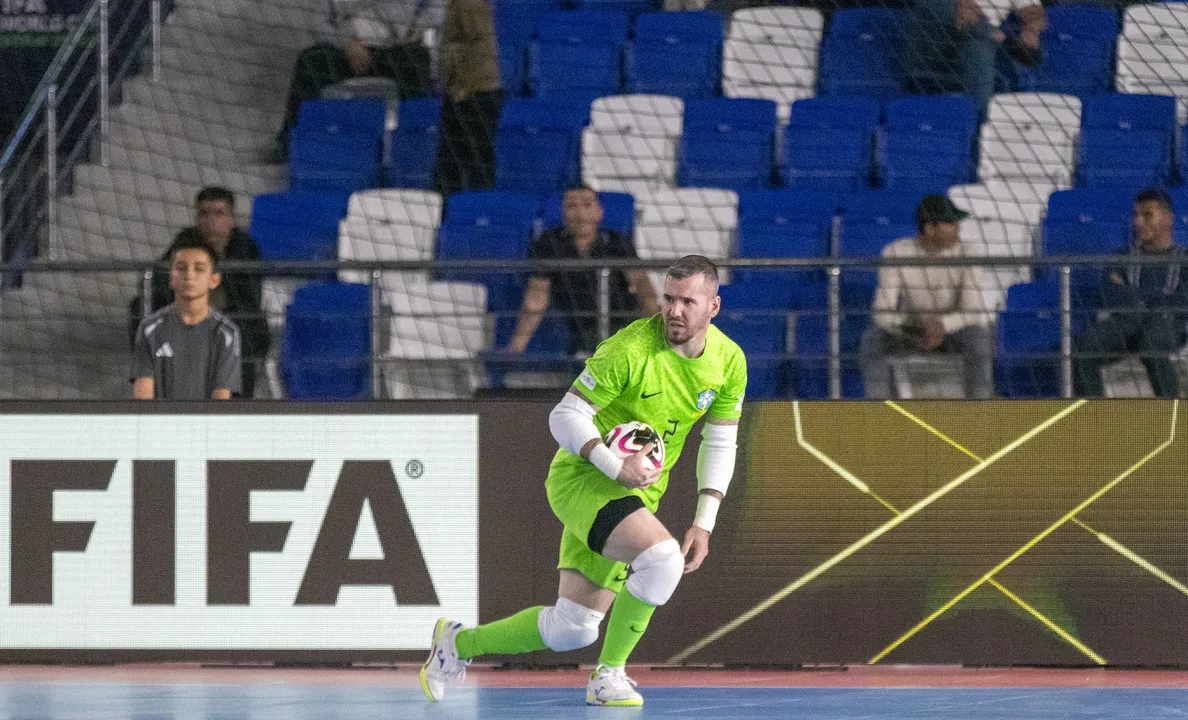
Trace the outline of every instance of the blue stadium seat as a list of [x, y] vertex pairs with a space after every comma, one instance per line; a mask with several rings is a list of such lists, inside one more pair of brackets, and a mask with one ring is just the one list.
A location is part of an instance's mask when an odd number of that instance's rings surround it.
[[840, 191], [847, 191], [870, 187], [874, 137], [882, 107], [876, 99], [863, 97], [837, 96], [798, 100], [792, 104], [789, 124], [784, 133], [780, 173], [783, 182], [787, 187]]
[[882, 112], [881, 103], [876, 99], [867, 97], [838, 95], [797, 100], [790, 107], [789, 127], [800, 129], [830, 129], [846, 128], [867, 130], [873, 133], [878, 126]]
[[1108, 92], [1113, 88], [1115, 44], [1119, 26], [1118, 9], [1059, 4], [1046, 7], [1048, 29], [1041, 35], [1042, 58], [1038, 67], [1024, 71], [1025, 90], [1069, 94], [1087, 98], [1098, 93]]
[[[796, 397], [803, 399], [829, 399], [829, 325], [827, 311], [827, 285], [822, 282], [803, 287], [801, 306], [796, 318], [795, 329], [795, 352], [792, 370]], [[858, 322], [848, 315], [843, 317], [840, 328], [841, 370], [841, 398], [859, 399], [864, 397], [863, 381], [858, 363], [858, 352], [865, 325], [864, 317]]]
[[[778, 189], [740, 193], [736, 256], [740, 258], [823, 258], [829, 256], [833, 225], [841, 198], [837, 193], [802, 189]], [[798, 303], [797, 288], [807, 283], [824, 281], [824, 275], [820, 269], [794, 269], [774, 270], [739, 268], [733, 271], [733, 283], [752, 286], [767, 303], [777, 306], [792, 307]]]
[[[455, 193], [447, 201], [445, 218], [438, 231], [436, 256], [438, 260], [492, 259], [525, 259], [540, 208], [540, 196], [497, 190]], [[516, 273], [490, 271], [442, 270], [437, 274], [441, 279], [459, 281], [479, 282], [487, 285], [489, 310], [499, 312], [517, 308], [521, 305], [523, 279]]]
[[492, 4], [498, 54], [498, 62], [502, 88], [509, 97], [523, 96], [526, 92], [527, 80], [526, 74], [528, 49], [540, 18], [547, 13], [566, 10], [569, 4], [562, 0], [495, 0]]
[[[1050, 256], [1109, 255], [1125, 248], [1129, 240], [1135, 192], [1129, 190], [1106, 188], [1078, 188], [1071, 190], [1053, 192], [1049, 198], [1047, 215], [1042, 226], [1042, 254]], [[1071, 273], [1072, 299], [1075, 306], [1092, 308], [1101, 305], [1101, 268], [1073, 267]], [[1055, 268], [1047, 267], [1039, 274], [1045, 279], [1055, 279]]]
[[1055, 282], [1036, 282], [1013, 285], [1008, 289], [1005, 310], [998, 315], [995, 367], [995, 380], [998, 394], [1005, 398], [1060, 397], [1060, 364], [1058, 356], [1061, 328], [1059, 289]]
[[633, 93], [670, 95], [686, 99], [718, 96], [722, 61], [723, 24], [720, 16], [713, 12], [695, 11], [691, 12], [659, 12], [642, 15], [635, 23], [634, 42], [627, 51], [627, 91]]
[[1081, 131], [1077, 172], [1078, 185], [1089, 187], [1114, 186], [1128, 188], [1147, 186], [1162, 186], [1168, 182], [1171, 172], [1171, 145], [1167, 137], [1158, 131], [1094, 128], [1088, 128]]
[[1133, 130], [1151, 130], [1166, 134], [1170, 140], [1176, 132], [1176, 98], [1164, 95], [1109, 93], [1085, 99], [1082, 105], [1081, 125], [1083, 129], [1099, 128]]
[[391, 138], [385, 163], [387, 167], [387, 183], [388, 187], [421, 189], [428, 190], [433, 188], [433, 179], [440, 140], [441, 98], [425, 98], [400, 101], [397, 127]]
[[[837, 253], [841, 257], [878, 258], [886, 245], [898, 239], [916, 235], [915, 209], [924, 192], [896, 191], [887, 190], [855, 193], [843, 199]], [[843, 268], [841, 275], [841, 301], [843, 309], [856, 314], [853, 320], [866, 328], [877, 282], [877, 266], [855, 268]]]
[[[629, 241], [633, 240], [635, 220], [635, 201], [633, 196], [627, 193], [607, 192], [599, 192], [598, 196], [604, 212], [602, 226], [620, 233]], [[558, 227], [563, 224], [562, 210], [564, 193], [555, 193], [546, 198], [542, 218], [544, 228]]]
[[969, 182], [973, 176], [972, 149], [978, 126], [976, 107], [967, 97], [955, 95], [906, 97], [891, 101], [887, 106], [880, 163], [880, 174], [886, 187], [894, 189], [919, 189], [931, 192], [945, 193], [950, 186]]
[[281, 373], [288, 397], [297, 400], [347, 400], [366, 399], [371, 396], [371, 289], [368, 285], [337, 283], [319, 283], [298, 288], [286, 312], [280, 360]]
[[679, 183], [684, 186], [725, 188], [738, 191], [760, 189], [771, 186], [773, 163], [773, 145], [777, 122], [777, 105], [774, 101], [760, 99], [718, 98], [686, 101], [678, 173]]
[[501, 189], [522, 192], [552, 192], [572, 186], [578, 180], [581, 130], [589, 121], [589, 104], [572, 104], [533, 98], [515, 98], [508, 101], [503, 107], [495, 140], [496, 170], [496, 186]]
[[258, 245], [263, 260], [278, 261], [333, 260], [337, 258], [339, 222], [346, 215], [349, 194], [339, 193], [284, 192], [254, 196], [250, 234]]
[[905, 18], [901, 10], [886, 8], [856, 8], [836, 10], [821, 45], [818, 78], [820, 95], [861, 95], [884, 99], [903, 95], [898, 60], [904, 38]]
[[540, 97], [552, 97], [569, 92], [595, 92], [605, 95], [616, 94], [622, 89], [622, 50], [627, 38], [628, 24], [626, 16], [619, 13], [593, 10], [549, 13], [541, 18], [537, 28], [537, 37], [530, 49], [530, 69], [529, 80], [533, 95]]
[[851, 191], [870, 187], [872, 167], [872, 134], [865, 130], [841, 128], [831, 130], [797, 129], [790, 128], [784, 133], [780, 174], [784, 185], [789, 187], [841, 191]]
[[663, 3], [655, 0], [574, 0], [573, 4], [575, 8], [580, 9], [611, 11], [623, 14], [633, 20], [644, 14], [662, 9]]
[[1115, 185], [1129, 187], [1166, 184], [1171, 178], [1173, 153], [1176, 131], [1176, 99], [1170, 96], [1111, 93], [1090, 98], [1084, 101], [1082, 112], [1082, 128], [1078, 174], [1079, 183], [1088, 186]]
[[748, 398], [754, 400], [769, 400], [786, 396], [785, 375], [787, 349], [787, 313], [748, 309], [733, 301], [739, 290], [735, 285], [721, 287], [722, 310], [713, 321], [714, 325], [740, 346], [746, 355], [748, 380], [746, 393]]
[[290, 131], [289, 152], [290, 186], [292, 190], [303, 192], [353, 192], [378, 187], [380, 178], [380, 157], [382, 133], [341, 131], [337, 132], [326, 132], [319, 130], [308, 130], [299, 126]]
[[1169, 189], [1176, 215], [1173, 231], [1176, 243], [1188, 245], [1188, 186], [1181, 185]]
[[303, 102], [299, 110], [298, 127], [308, 130], [332, 133], [347, 132], [374, 133], [378, 138], [384, 131], [388, 108], [387, 101], [381, 98], [364, 97], [347, 99], [316, 99]]

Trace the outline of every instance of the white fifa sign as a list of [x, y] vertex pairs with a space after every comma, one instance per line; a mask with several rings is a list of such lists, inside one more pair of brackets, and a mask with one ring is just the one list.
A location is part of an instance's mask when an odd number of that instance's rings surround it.
[[196, 415], [0, 415], [0, 649], [397, 650], [428, 649], [435, 620], [443, 615], [470, 625], [478, 621], [478, 415], [330, 415], [326, 414]]

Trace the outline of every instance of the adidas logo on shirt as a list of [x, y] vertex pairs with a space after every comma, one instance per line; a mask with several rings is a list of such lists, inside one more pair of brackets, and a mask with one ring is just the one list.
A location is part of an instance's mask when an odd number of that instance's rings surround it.
[[172, 357], [173, 353], [171, 347], [168, 342], [162, 343], [162, 345], [155, 353], [155, 357]]

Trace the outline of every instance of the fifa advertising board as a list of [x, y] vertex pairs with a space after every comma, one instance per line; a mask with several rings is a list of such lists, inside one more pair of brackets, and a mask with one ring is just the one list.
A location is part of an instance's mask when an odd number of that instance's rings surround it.
[[478, 621], [478, 419], [477, 415], [189, 414], [0, 414], [0, 539], [0, 649], [427, 650], [433, 623], [444, 614], [470, 625]]

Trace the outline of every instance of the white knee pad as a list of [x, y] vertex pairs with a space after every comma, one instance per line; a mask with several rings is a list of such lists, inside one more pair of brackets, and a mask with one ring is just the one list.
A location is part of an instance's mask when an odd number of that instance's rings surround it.
[[632, 572], [626, 583], [626, 587], [632, 595], [646, 603], [656, 606], [661, 606], [667, 602], [675, 590], [683, 573], [684, 561], [679, 545], [674, 539], [670, 538], [641, 552], [631, 564]]
[[555, 651], [568, 651], [588, 646], [597, 640], [599, 632], [599, 625], [605, 614], [585, 607], [564, 598], [559, 598], [556, 605], [543, 608], [538, 615], [538, 628], [542, 639], [549, 648]]

